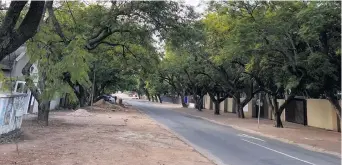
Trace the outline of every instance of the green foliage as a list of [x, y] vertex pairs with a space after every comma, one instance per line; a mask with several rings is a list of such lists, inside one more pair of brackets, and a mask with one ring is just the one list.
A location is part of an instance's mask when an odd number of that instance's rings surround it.
[[[64, 80], [64, 73], [69, 73], [71, 83], [80, 85], [89, 91], [95, 74], [95, 91], [97, 95], [120, 90], [137, 90], [140, 94], [147, 91], [151, 94], [176, 93], [199, 94], [204, 91], [234, 94], [247, 93], [252, 94], [251, 89], [258, 89], [263, 90], [273, 95], [282, 95], [287, 91], [297, 94], [309, 93], [312, 97], [317, 97], [317, 93], [330, 92], [335, 93], [340, 90], [341, 77], [340, 20], [340, 2], [210, 2], [208, 14], [200, 20], [191, 8], [187, 9], [180, 3], [170, 1], [156, 2], [130, 1], [128, 2], [115, 2], [107, 6], [97, 4], [85, 5], [81, 2], [61, 2], [55, 14], [64, 35], [65, 40], [56, 32], [56, 28], [51, 19], [45, 20], [36, 36], [28, 44], [28, 53], [31, 57], [32, 62], [38, 61], [39, 71], [39, 77], [45, 77], [45, 84], [43, 97], [50, 99], [58, 95], [69, 93], [73, 96], [74, 88]], [[153, 35], [158, 35], [165, 43], [165, 53], [163, 57], [157, 52]], [[90, 40], [98, 39], [103, 33], [105, 37], [100, 40], [90, 44]]]
[[[257, 2], [253, 3], [243, 2], [213, 2], [210, 7], [214, 11], [207, 15], [203, 21], [205, 25], [208, 44], [208, 52], [213, 62], [225, 69], [231, 80], [245, 78], [255, 80], [257, 84], [262, 86], [265, 90], [274, 94], [281, 91], [289, 89], [297, 94], [301, 94], [308, 90], [320, 91], [321, 94], [325, 90], [332, 90], [327, 86], [334, 86], [333, 93], [340, 90], [339, 86], [341, 77], [340, 70], [340, 4], [339, 2]], [[240, 67], [234, 67], [233, 61], [239, 63]], [[325, 46], [330, 48], [326, 52]], [[242, 65], [243, 70], [239, 69]], [[321, 37], [325, 37], [326, 41]]]
[[[27, 43], [27, 53], [30, 57], [32, 63], [38, 61], [39, 79], [44, 82], [44, 86], [37, 85], [42, 92], [40, 97], [44, 100], [50, 100], [56, 97], [64, 96], [65, 93], [69, 93], [71, 101], [75, 101], [76, 97], [72, 88], [68, 83], [64, 81], [64, 73], [70, 73], [70, 78], [71, 82], [76, 83], [76, 82], [86, 87], [90, 87], [91, 84], [88, 75], [90, 62], [93, 60], [91, 53], [84, 49], [86, 41], [81, 33], [74, 33], [73, 29], [63, 29], [66, 35], [74, 34], [73, 39], [66, 46], [61, 40], [60, 36], [56, 33], [53, 25], [49, 18], [48, 21], [40, 26], [40, 31], [36, 34], [34, 38]], [[56, 14], [59, 19], [60, 23], [66, 27], [71, 24], [70, 17], [67, 13], [60, 12]], [[77, 13], [77, 9], [72, 12]]]
[[[185, 8], [182, 4], [175, 2], [144, 2], [140, 1], [120, 2], [114, 2], [109, 5], [94, 4], [88, 5], [76, 1], [74, 2], [58, 2], [58, 8], [53, 8], [56, 20], [49, 14], [41, 25], [39, 31], [35, 37], [27, 44], [28, 50], [32, 63], [38, 61], [39, 75], [39, 80], [44, 83], [38, 83], [37, 87], [42, 91], [41, 98], [49, 100], [56, 96], [60, 96], [66, 93], [71, 94], [71, 99], [75, 98], [75, 86], [79, 85], [89, 92], [93, 78], [95, 72], [96, 92], [98, 95], [104, 92], [112, 92], [117, 90], [134, 89], [138, 84], [137, 80], [142, 78], [146, 79], [150, 78], [157, 68], [159, 61], [159, 56], [154, 45], [154, 41], [151, 36], [156, 33], [165, 36], [167, 30], [178, 27], [185, 20], [193, 17], [193, 11]], [[97, 40], [95, 43], [89, 40]]]

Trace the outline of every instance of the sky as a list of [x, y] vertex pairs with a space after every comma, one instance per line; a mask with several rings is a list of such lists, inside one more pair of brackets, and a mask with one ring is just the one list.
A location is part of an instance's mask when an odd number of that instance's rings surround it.
[[[208, 2], [208, 0], [207, 1], [203, 0], [183, 0], [184, 3], [188, 5], [190, 5], [194, 7], [195, 11], [201, 14], [203, 14], [206, 8], [206, 6], [205, 2]], [[161, 53], [165, 51], [164, 48], [164, 44], [166, 43], [160, 42], [159, 43], [159, 38], [154, 35], [153, 37], [157, 42], [155, 44], [156, 47], [158, 52], [162, 52]]]
[[205, 2], [206, 2], [208, 1], [200, 0], [185, 0], [185, 4], [186, 4], [194, 6], [196, 12], [202, 13], [204, 12], [206, 7]]

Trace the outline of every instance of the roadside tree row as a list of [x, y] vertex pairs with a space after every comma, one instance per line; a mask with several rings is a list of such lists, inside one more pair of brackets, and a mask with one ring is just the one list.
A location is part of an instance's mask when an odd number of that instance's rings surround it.
[[[192, 95], [197, 104], [196, 106], [200, 111], [204, 94], [208, 93], [215, 106], [215, 114], [219, 114], [219, 104], [228, 97], [232, 97], [237, 105], [237, 116], [244, 118], [243, 108], [256, 94], [263, 92], [267, 94], [267, 99], [275, 115], [276, 127], [282, 127], [280, 117], [287, 105], [298, 96], [304, 96], [308, 98], [327, 98], [335, 108], [337, 114], [340, 119], [341, 108], [338, 102], [341, 89], [341, 52], [340, 48], [341, 40], [341, 27], [340, 2], [231, 2], [210, 2], [204, 18], [190, 22], [184, 27], [170, 34], [166, 41], [166, 54], [161, 62], [158, 71], [163, 82], [169, 84], [183, 100], [184, 95]], [[286, 99], [283, 104], [277, 106], [277, 99]]]

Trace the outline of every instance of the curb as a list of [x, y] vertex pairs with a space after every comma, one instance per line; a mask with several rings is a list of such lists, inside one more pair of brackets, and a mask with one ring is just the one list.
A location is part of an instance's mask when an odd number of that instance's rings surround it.
[[227, 165], [229, 164], [224, 164], [220, 159], [214, 156], [208, 152], [204, 149], [196, 145], [189, 141], [179, 134], [169, 128], [163, 124], [157, 121], [141, 110], [136, 107], [135, 108], [136, 110], [149, 119], [153, 121], [162, 128], [174, 135], [180, 140], [182, 141], [198, 153], [209, 160], [211, 162], [217, 165]]
[[[255, 134], [268, 138], [280, 141], [285, 143], [292, 144], [293, 144], [299, 147], [312, 151], [328, 154], [336, 156], [340, 158], [341, 158], [341, 154], [336, 152], [330, 151], [320, 148], [305, 144], [297, 143], [293, 141], [278, 137], [271, 135], [264, 134], [260, 132], [244, 128], [234, 125], [225, 124], [220, 122], [203, 117], [187, 113], [188, 112], [179, 112], [184, 114], [185, 114], [202, 119], [216, 124], [224, 126], [228, 126], [234, 128], [234, 129], [249, 133]], [[175, 111], [174, 109], [173, 111]], [[178, 112], [180, 111], [176, 111]]]

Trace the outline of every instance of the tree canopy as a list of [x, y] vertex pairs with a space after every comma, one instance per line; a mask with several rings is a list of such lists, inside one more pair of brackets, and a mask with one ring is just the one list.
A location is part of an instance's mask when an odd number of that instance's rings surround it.
[[[6, 14], [2, 13], [0, 36], [0, 60], [25, 42], [31, 60], [23, 70], [27, 84], [39, 103], [40, 112], [47, 112], [42, 118], [46, 119], [48, 112], [47, 108], [51, 99], [68, 94], [70, 100], [83, 107], [90, 103], [91, 95], [94, 91], [94, 97], [119, 90], [135, 90], [140, 95], [145, 94], [149, 99], [154, 98], [161, 100], [161, 95], [181, 96], [182, 106], [187, 106], [183, 98], [187, 95], [192, 95], [196, 103], [197, 109], [201, 111], [204, 94], [209, 94], [215, 105], [215, 114], [219, 114], [219, 104], [228, 97], [232, 97], [237, 105], [237, 116], [244, 118], [243, 107], [260, 92], [266, 93], [274, 111], [278, 127], [282, 126], [280, 116], [287, 105], [297, 96], [304, 96], [308, 98], [326, 98], [333, 104], [339, 117], [341, 108], [338, 103], [341, 80], [341, 23], [340, 2], [234, 2], [207, 2], [208, 8], [203, 17], [199, 17], [192, 7], [181, 2], [167, 1], [116, 1], [91, 3], [77, 2], [17, 2], [12, 1]], [[33, 63], [39, 67], [39, 83], [34, 83], [28, 69]], [[280, 97], [287, 100], [279, 107], [276, 102]], [[165, 43], [162, 48], [164, 52], [159, 52], [161, 43]], [[28, 30], [23, 32], [23, 27]]]

